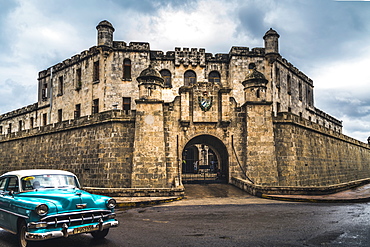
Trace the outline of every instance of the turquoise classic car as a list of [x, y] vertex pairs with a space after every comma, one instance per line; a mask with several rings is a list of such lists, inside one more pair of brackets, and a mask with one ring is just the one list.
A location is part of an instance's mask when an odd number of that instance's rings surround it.
[[0, 176], [0, 227], [17, 235], [20, 247], [27, 247], [31, 241], [37, 241], [60, 237], [66, 237], [77, 234], [84, 233], [90, 233], [95, 238], [104, 238], [108, 233], [110, 228], [118, 226], [118, 222], [115, 218], [114, 209], [116, 205], [116, 201], [112, 198], [88, 193], [80, 189], [80, 185], [76, 176], [72, 173], [66, 171], [54, 170], [22, 170], [9, 172]]

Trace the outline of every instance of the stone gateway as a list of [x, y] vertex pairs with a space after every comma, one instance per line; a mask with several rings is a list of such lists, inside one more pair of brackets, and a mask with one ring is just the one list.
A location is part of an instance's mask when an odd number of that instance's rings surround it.
[[30, 168], [62, 169], [74, 172], [86, 187], [111, 193], [124, 193], [132, 195], [182, 193], [184, 182], [213, 181], [232, 183], [253, 193], [292, 193], [296, 191], [329, 190], [364, 182], [370, 177], [370, 146], [342, 134], [342, 122], [318, 109], [314, 105], [313, 81], [283, 58], [279, 52], [279, 34], [273, 29], [268, 30], [264, 36], [264, 48], [233, 47], [225, 54], [206, 53], [205, 49], [181, 48], [165, 52], [151, 50], [148, 43], [113, 41], [113, 34], [115, 30], [109, 21], [101, 21], [97, 27], [97, 45], [38, 73], [38, 102], [0, 116], [0, 172], [17, 169]]

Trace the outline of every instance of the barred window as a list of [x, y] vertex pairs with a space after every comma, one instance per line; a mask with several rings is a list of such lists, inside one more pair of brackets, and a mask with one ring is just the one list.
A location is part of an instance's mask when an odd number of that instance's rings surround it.
[[171, 76], [171, 72], [168, 70], [164, 69], [160, 71], [160, 73], [161, 75], [164, 80], [164, 87], [172, 87]]
[[220, 73], [216, 71], [211, 71], [213, 72], [210, 72], [208, 77], [208, 81], [213, 83], [220, 84]]
[[196, 77], [196, 73], [193, 71], [189, 70], [185, 72], [184, 77], [184, 84], [185, 86], [189, 86], [195, 84], [197, 82]]

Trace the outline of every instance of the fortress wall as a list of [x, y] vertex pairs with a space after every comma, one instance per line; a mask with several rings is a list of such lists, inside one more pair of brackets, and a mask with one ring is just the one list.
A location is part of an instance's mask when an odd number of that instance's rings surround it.
[[60, 123], [0, 136], [0, 173], [18, 169], [33, 169], [37, 168], [46, 169], [59, 169], [71, 171], [78, 176], [83, 186], [112, 188], [119, 187], [131, 187], [131, 168], [133, 148], [134, 130], [134, 122], [132, 116], [126, 116], [120, 111], [110, 111], [70, 121], [65, 121]]
[[366, 144], [308, 121], [301, 119], [295, 115], [287, 113], [281, 113], [274, 120], [274, 125], [276, 152], [276, 157], [278, 165], [279, 186], [326, 186], [353, 181], [370, 177], [370, 146]]

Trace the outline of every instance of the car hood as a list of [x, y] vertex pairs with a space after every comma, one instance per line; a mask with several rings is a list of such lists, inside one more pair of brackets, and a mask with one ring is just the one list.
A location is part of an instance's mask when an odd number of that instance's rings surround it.
[[[19, 200], [30, 201], [47, 204], [52, 211], [55, 211], [55, 213], [60, 213], [74, 211], [85, 210], [106, 209], [105, 203], [108, 197], [91, 194], [82, 190], [78, 189], [42, 189], [28, 192], [24, 192], [17, 195]], [[54, 210], [51, 207], [55, 206]]]

